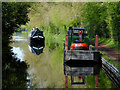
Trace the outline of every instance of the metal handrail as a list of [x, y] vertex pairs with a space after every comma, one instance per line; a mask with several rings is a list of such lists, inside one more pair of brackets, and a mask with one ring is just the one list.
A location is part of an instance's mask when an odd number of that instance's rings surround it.
[[108, 62], [106, 62], [108, 61], [103, 58], [102, 59], [102, 63], [105, 65], [114, 72], [117, 73], [119, 73], [120, 75], [120, 71], [112, 64]]
[[117, 88], [120, 88], [120, 72], [115, 66], [108, 62], [106, 62], [108, 61], [103, 58], [102, 59], [102, 66], [103, 64], [102, 68], [103, 70], [110, 79], [115, 85]]

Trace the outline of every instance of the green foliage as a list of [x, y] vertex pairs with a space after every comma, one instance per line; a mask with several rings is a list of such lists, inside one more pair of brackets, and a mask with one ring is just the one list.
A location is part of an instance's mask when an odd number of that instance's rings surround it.
[[[120, 28], [120, 24], [119, 26], [120, 18], [120, 2], [116, 3], [110, 3], [112, 7], [111, 13], [112, 11], [111, 16], [112, 20], [111, 21], [111, 25], [113, 34], [113, 38], [115, 42], [119, 42], [120, 42], [120, 30], [119, 32]], [[120, 43], [119, 43], [119, 44], [120, 44]]]
[[49, 33], [58, 34], [62, 33], [66, 33], [69, 26], [77, 27], [80, 26], [80, 17], [76, 17], [75, 15], [79, 15], [81, 11], [80, 12], [81, 7], [78, 7], [84, 5], [81, 3], [76, 2], [76, 3], [74, 2], [70, 3], [66, 2], [68, 3], [63, 2], [65, 3], [60, 2], [62, 3], [52, 2], [54, 3], [48, 2], [50, 3], [44, 2], [40, 2], [42, 3], [34, 3], [31, 8], [31, 12], [28, 14], [30, 18], [30, 20], [27, 25], [34, 27], [36, 26], [39, 27], [43, 28], [43, 31], [48, 31]]
[[7, 88], [11, 89], [9, 88], [27, 88], [27, 84], [26, 84], [28, 81], [26, 77], [27, 77], [27, 69], [28, 67], [26, 63], [24, 62], [19, 62], [21, 61], [17, 58], [12, 56], [15, 56], [15, 54], [10, 51], [11, 47], [5, 47], [3, 48], [2, 49], [2, 87], [3, 89]]
[[[46, 32], [44, 33], [45, 39], [45, 46], [50, 48], [48, 49], [51, 51], [57, 47], [62, 46], [63, 46], [64, 40], [65, 38], [65, 34], [54, 34]], [[64, 47], [60, 47], [62, 48]]]
[[9, 2], [3, 2], [2, 5], [2, 76], [3, 74], [2, 79], [2, 88], [27, 88], [27, 84], [25, 83], [29, 82], [27, 80], [27, 69], [28, 67], [26, 63], [24, 62], [19, 62], [21, 61], [17, 58], [16, 58], [15, 54], [10, 51], [11, 47], [9, 47], [9, 40], [11, 37], [11, 36], [14, 32], [14, 31], [18, 29], [20, 25], [27, 24], [25, 23], [29, 21], [27, 13], [29, 12], [28, 8], [31, 6], [27, 3], [23, 3]]
[[119, 29], [120, 9], [120, 2], [92, 2], [82, 3], [78, 2], [64, 3], [58, 3], [56, 2], [50, 3], [44, 2], [46, 3], [34, 3], [31, 8], [31, 12], [28, 14], [31, 20], [28, 24], [30, 26], [35, 26], [42, 27], [43, 29], [43, 31], [48, 31], [48, 33], [58, 34], [62, 33], [66, 33], [67, 30], [69, 26], [76, 27], [86, 28], [90, 37], [90, 38], [94, 38], [96, 34], [100, 36], [98, 37], [109, 38], [113, 39], [114, 43], [120, 44], [119, 42], [120, 38]]
[[[3, 30], [6, 29], [8, 29], [8, 32], [9, 33], [10, 32], [9, 29], [13, 29], [13, 28], [18, 27], [23, 24], [27, 24], [25, 23], [29, 20], [27, 15], [28, 11], [28, 7], [30, 7], [30, 5], [26, 3], [8, 3], [4, 2], [3, 4], [2, 2], [2, 15], [3, 21], [2, 19], [3, 31], [3, 32], [7, 32], [6, 30]], [[13, 30], [10, 31], [13, 32]]]
[[84, 7], [83, 6], [83, 11], [82, 15], [83, 17], [82, 21], [85, 23], [83, 24], [86, 29], [87, 29], [89, 34], [91, 38], [95, 38], [93, 37], [97, 34], [100, 37], [104, 38], [108, 38], [112, 40], [113, 41], [113, 45], [115, 45], [110, 47], [115, 47], [117, 43], [118, 47], [120, 46], [120, 31], [119, 33], [120, 27], [119, 23], [120, 21], [120, 2], [109, 2], [111, 3], [105, 2], [93, 2], [91, 3], [86, 3]]
[[95, 3], [86, 3], [85, 7], [83, 8], [84, 14], [83, 12], [83, 17], [84, 17], [83, 21], [85, 24], [84, 25], [87, 29], [90, 36], [91, 37], [93, 38], [96, 34], [100, 36], [101, 37], [109, 37], [106, 35], [108, 35], [107, 31], [108, 31], [106, 28], [107, 25], [105, 21], [104, 21], [106, 18], [106, 13], [105, 15], [106, 9], [106, 7], [102, 4], [104, 3], [97, 3], [93, 2]]
[[99, 83], [98, 81], [99, 88], [104, 88], [102, 87], [107, 88], [115, 88], [115, 87], [104, 72], [103, 74], [103, 71], [100, 71], [100, 73], [98, 77], [98, 79]]
[[117, 50], [120, 50], [120, 46], [119, 42], [115, 43], [114, 44], [114, 39], [108, 38], [99, 38], [99, 42], [102, 43], [106, 44], [108, 47], [113, 48]]
[[[8, 2], [3, 2], [2, 5], [2, 34], [4, 35], [2, 39], [3, 39], [2, 42], [3, 40], [3, 45], [7, 45], [7, 43], [10, 37], [16, 28], [19, 28], [20, 25], [27, 24], [25, 23], [29, 21], [27, 13], [29, 12], [28, 7], [29, 9], [30, 5], [26, 3], [22, 3]], [[6, 36], [7, 40], [3, 38], [5, 38]]]
[[[109, 2], [102, 2], [96, 3], [98, 2], [90, 3], [84, 3], [72, 2], [68, 3], [42, 2], [30, 4], [31, 3], [17, 3], [13, 2], [9, 3], [6, 2], [2, 3], [2, 25], [3, 33], [2, 31], [3, 43], [3, 47], [7, 46], [9, 43], [9, 39], [12, 34], [15, 30], [20, 27], [20, 25], [26, 24], [27, 25], [23, 28], [27, 28], [30, 31], [32, 27], [36, 27], [36, 26], [44, 31], [44, 34], [46, 39], [45, 41], [46, 47], [51, 48], [48, 50], [52, 51], [54, 49], [54, 53], [50, 53], [54, 56], [51, 57], [53, 67], [58, 67], [58, 63], [62, 63], [62, 59], [57, 58], [58, 54], [63, 52], [63, 46], [62, 48], [65, 39], [65, 35], [69, 26], [76, 27], [86, 28], [86, 31], [87, 29], [91, 40], [94, 39], [96, 33], [97, 34], [102, 38], [104, 38], [100, 40], [103, 42], [107, 42], [112, 47], [116, 47], [116, 44], [120, 45], [120, 31], [119, 33], [120, 28], [119, 24], [120, 20], [120, 2], [113, 3], [113, 2], [107, 3]], [[3, 49], [3, 88], [12, 87], [10, 88], [26, 87], [26, 81], [27, 72], [26, 74], [27, 65], [23, 62], [17, 61], [17, 59], [12, 57], [13, 53], [10, 52], [10, 48], [5, 49], [4, 47]], [[100, 87], [107, 87], [106, 85], [109, 84], [111, 88], [111, 82], [106, 80], [105, 77], [106, 77], [103, 73], [101, 78], [98, 78], [100, 82], [101, 83], [102, 82], [107, 83], [105, 86], [104, 84], [100, 84]], [[62, 53], [60, 57], [64, 57]], [[7, 73], [11, 74], [8, 77]], [[29, 10], [30, 5], [32, 5], [32, 6]], [[90, 84], [93, 85], [94, 81]], [[29, 22], [28, 15], [30, 19], [30, 21]], [[79, 16], [74, 16], [76, 15], [81, 15]], [[28, 13], [29, 11], [30, 9], [30, 13]], [[112, 63], [114, 62], [109, 61]], [[18, 72], [18, 73], [15, 72], [19, 71]], [[89, 79], [92, 80], [92, 79], [93, 78]], [[54, 84], [53, 87], [55, 87]], [[109, 39], [104, 39], [107, 38]], [[56, 58], [58, 59], [53, 59]]]

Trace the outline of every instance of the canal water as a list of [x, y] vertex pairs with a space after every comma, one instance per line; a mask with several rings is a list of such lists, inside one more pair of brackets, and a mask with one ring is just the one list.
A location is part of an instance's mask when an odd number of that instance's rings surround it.
[[[29, 75], [31, 86], [28, 87], [39, 88], [65, 88], [66, 84], [66, 78], [64, 74], [68, 73], [74, 76], [68, 76], [67, 79], [67, 84], [68, 88], [95, 88], [96, 83], [95, 80], [95, 75], [99, 76], [98, 77], [98, 87], [103, 88], [116, 88], [105, 74], [100, 67], [92, 66], [86, 66], [86, 65], [74, 67], [68, 66], [64, 64], [63, 65], [64, 59], [64, 51], [63, 44], [59, 44], [53, 40], [51, 41], [53, 42], [48, 41], [49, 39], [45, 37], [45, 47], [43, 48], [43, 52], [42, 52], [38, 55], [34, 54], [31, 49], [31, 46], [29, 45], [28, 34], [26, 33], [15, 33], [13, 37], [14, 42], [13, 42], [9, 45], [12, 46], [12, 50], [21, 61], [25, 61], [29, 66], [27, 71]], [[74, 82], [73, 81], [77, 82], [81, 82], [77, 84], [70, 84]], [[82, 78], [78, 77], [81, 76], [82, 76]], [[74, 77], [74, 81], [73, 79]], [[73, 71], [70, 71], [71, 70]], [[78, 75], [80, 76], [77, 76]]]

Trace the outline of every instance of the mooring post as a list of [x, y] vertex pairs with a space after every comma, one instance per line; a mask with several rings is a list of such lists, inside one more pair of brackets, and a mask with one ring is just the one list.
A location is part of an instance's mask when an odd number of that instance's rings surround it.
[[69, 76], [65, 75], [65, 88], [68, 88], [68, 77]]
[[79, 34], [79, 40], [82, 41], [82, 31], [80, 29]]
[[95, 50], [98, 50], [98, 35], [96, 35], [95, 46]]
[[[96, 35], [95, 46], [95, 50], [98, 50], [98, 35]], [[95, 86], [97, 89], [98, 85], [98, 75], [95, 75]]]
[[66, 38], [65, 41], [65, 50], [68, 50], [68, 33], [65, 38]]
[[82, 77], [80, 76], [78, 78], [80, 81]]
[[95, 86], [97, 89], [98, 85], [98, 75], [95, 75]]

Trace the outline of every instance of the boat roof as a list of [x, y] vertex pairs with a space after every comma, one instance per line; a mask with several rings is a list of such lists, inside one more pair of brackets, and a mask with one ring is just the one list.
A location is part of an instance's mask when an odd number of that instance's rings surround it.
[[81, 29], [79, 30], [84, 29], [85, 31], [85, 28], [73, 28], [74, 30], [78, 29], [76, 30]]
[[[71, 28], [74, 30], [85, 30], [85, 28]], [[68, 30], [70, 30], [69, 28]]]

